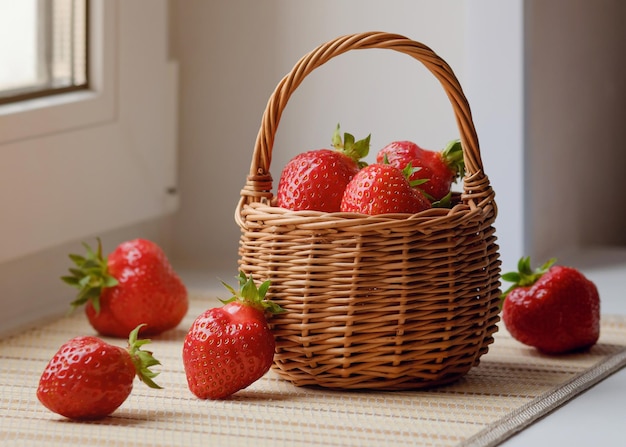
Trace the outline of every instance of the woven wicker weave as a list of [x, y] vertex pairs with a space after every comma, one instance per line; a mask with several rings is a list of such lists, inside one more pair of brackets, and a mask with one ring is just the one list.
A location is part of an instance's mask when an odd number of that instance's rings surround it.
[[[313, 385], [344, 389], [411, 389], [448, 383], [466, 374], [488, 350], [499, 316], [500, 262], [493, 225], [497, 212], [493, 192], [483, 168], [469, 105], [451, 68], [428, 47], [399, 35], [377, 32], [342, 36], [324, 44], [303, 57], [281, 81], [270, 98], [263, 116], [248, 177], [235, 213], [235, 219], [240, 227], [239, 267], [259, 281], [271, 280], [269, 297], [287, 310], [271, 320], [277, 343], [274, 368], [279, 375], [299, 386]], [[369, 216], [348, 213], [294, 212], [273, 205], [272, 182], [270, 167], [273, 143], [282, 112], [290, 96], [308, 74], [331, 59], [352, 49], [394, 49], [423, 63], [442, 85], [451, 103], [458, 124], [467, 173], [453, 209], [432, 209], [413, 215], [404, 214]]]

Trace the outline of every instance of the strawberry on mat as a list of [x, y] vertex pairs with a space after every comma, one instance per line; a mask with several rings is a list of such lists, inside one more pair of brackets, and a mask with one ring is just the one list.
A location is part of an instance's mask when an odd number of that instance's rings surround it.
[[66, 283], [79, 289], [79, 294], [71, 304], [75, 308], [85, 304], [85, 312], [91, 325], [101, 335], [126, 338], [133, 329], [142, 323], [141, 335], [157, 335], [165, 331], [176, 327], [187, 313], [189, 304], [186, 287], [173, 269], [162, 249], [154, 242], [144, 239], [136, 239], [121, 243], [107, 258], [103, 257], [101, 242], [98, 238], [98, 246], [95, 252], [86, 243], [87, 256], [71, 254], [70, 258], [76, 266], [69, 269], [71, 275], [60, 278]]
[[140, 350], [141, 346], [145, 345], [150, 340], [137, 340], [140, 325], [129, 334], [128, 349], [112, 345], [96, 337], [90, 336], [76, 337], [63, 344], [49, 362], [41, 375], [36, 395], [41, 403], [51, 411], [71, 419], [83, 420], [100, 419], [114, 412], [128, 397], [132, 390], [135, 376], [152, 388], [162, 388], [152, 380], [159, 373], [151, 372], [150, 367], [161, 364], [150, 352]]
[[529, 257], [523, 257], [518, 264], [518, 271], [503, 274], [501, 279], [514, 283], [503, 295], [502, 317], [507, 329], [515, 339], [527, 345], [532, 346], [548, 354], [559, 354], [589, 348], [597, 342], [600, 332], [600, 298], [596, 285], [575, 268], [555, 265], [555, 259], [551, 259], [539, 268], [532, 270]]
[[233, 296], [223, 302], [225, 306], [209, 309], [198, 316], [192, 325], [184, 341], [182, 356], [187, 380], [190, 391], [200, 399], [223, 399], [250, 385], [263, 376], [272, 365], [275, 348], [274, 337], [267, 323], [265, 313], [277, 313], [283, 311], [278, 305], [264, 298], [271, 283], [267, 281], [257, 287], [250, 275], [248, 279], [242, 271], [239, 276], [239, 291], [223, 283]]

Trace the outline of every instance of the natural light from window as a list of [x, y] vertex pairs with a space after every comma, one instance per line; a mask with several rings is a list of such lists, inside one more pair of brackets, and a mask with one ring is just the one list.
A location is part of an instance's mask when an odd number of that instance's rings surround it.
[[58, 93], [87, 87], [88, 82], [87, 63], [87, 0], [0, 0], [0, 103], [12, 102], [18, 100]]

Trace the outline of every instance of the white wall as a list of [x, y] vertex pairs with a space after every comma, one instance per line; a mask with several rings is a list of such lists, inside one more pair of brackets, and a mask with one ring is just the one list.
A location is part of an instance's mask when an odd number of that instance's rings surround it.
[[626, 94], [626, 29], [623, 25], [626, 14], [626, 2], [618, 0], [600, 0], [593, 2], [582, 0], [553, 0], [549, 2], [537, 0], [528, 3], [526, 29], [528, 58], [527, 85], [528, 185], [528, 226], [532, 230], [530, 244], [532, 252], [545, 259], [557, 255], [566, 263], [571, 253], [594, 247], [626, 246], [626, 200], [622, 193], [626, 152], [623, 148]]
[[[300, 57], [323, 42], [347, 33], [376, 30], [400, 33], [429, 45], [452, 66], [460, 80], [464, 75], [466, 59], [464, 43], [466, 3], [461, 0], [434, 1], [430, 0], [355, 0], [345, 1], [319, 0], [314, 2], [279, 0], [257, 2], [241, 0], [228, 1], [172, 1], [173, 53], [180, 65], [180, 212], [175, 216], [173, 240], [176, 258], [203, 264], [236, 265], [239, 230], [233, 219], [236, 203], [248, 172], [255, 139], [266, 103], [275, 86]], [[286, 108], [277, 135], [272, 166], [275, 187], [282, 167], [288, 159], [302, 151], [327, 146], [338, 121], [343, 129], [360, 138], [372, 133], [372, 153], [393, 139], [411, 139], [427, 147], [439, 148], [458, 135], [452, 110], [443, 91], [435, 79], [418, 62], [403, 54], [388, 51], [369, 50], [346, 53], [314, 71], [297, 90]]]
[[482, 0], [473, 2], [467, 8], [465, 43], [466, 71], [465, 84], [466, 94], [471, 105], [475, 124], [481, 147], [481, 153], [485, 169], [496, 194], [495, 198], [498, 208], [498, 215], [495, 224], [503, 270], [507, 271], [515, 268], [520, 257], [531, 254], [528, 243], [529, 231], [527, 215], [525, 211], [528, 198], [525, 186], [527, 171], [525, 128], [525, 91], [524, 4], [523, 0]]

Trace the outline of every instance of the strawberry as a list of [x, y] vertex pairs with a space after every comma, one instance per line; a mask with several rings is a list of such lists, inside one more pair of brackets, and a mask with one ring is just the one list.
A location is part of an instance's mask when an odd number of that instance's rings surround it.
[[74, 338], [62, 345], [46, 366], [41, 376], [36, 394], [40, 402], [51, 411], [71, 419], [82, 420], [100, 419], [114, 412], [128, 397], [132, 390], [135, 376], [152, 388], [162, 388], [152, 380], [159, 373], [151, 372], [150, 367], [161, 364], [151, 353], [139, 349], [150, 340], [137, 340], [140, 325], [130, 332], [127, 349], [112, 345], [96, 337], [84, 336]]
[[510, 272], [502, 275], [502, 279], [515, 283], [503, 295], [503, 320], [507, 329], [515, 339], [527, 345], [532, 346], [548, 354], [557, 354], [589, 348], [598, 341], [600, 330], [600, 299], [596, 286], [575, 268], [555, 265], [556, 259], [552, 259], [533, 271], [530, 265], [530, 259], [526, 257], [519, 260], [517, 272]]
[[60, 278], [65, 282], [79, 289], [79, 294], [71, 304], [75, 308], [85, 304], [85, 312], [90, 323], [101, 335], [126, 338], [131, 331], [140, 324], [146, 324], [141, 330], [142, 334], [155, 335], [176, 327], [187, 313], [188, 307], [188, 299], [186, 287], [174, 271], [161, 248], [153, 242], [145, 239], [137, 239], [121, 243], [106, 259], [102, 255], [102, 246], [99, 239], [95, 253], [86, 243], [87, 256], [73, 254], [69, 256], [77, 267], [69, 269], [71, 275]]
[[282, 170], [277, 189], [277, 205], [291, 210], [313, 210], [325, 212], [339, 212], [343, 192], [347, 184], [365, 163], [360, 160], [369, 153], [370, 136], [358, 141], [350, 133], [344, 133], [343, 142], [340, 134], [338, 124], [332, 139], [334, 149], [318, 149], [301, 153], [290, 160]]
[[389, 164], [376, 163], [363, 168], [354, 177], [346, 187], [342, 200], [340, 208], [342, 212], [351, 212], [374, 215], [393, 213], [409, 213], [413, 214], [422, 211], [431, 207], [429, 200], [417, 189], [412, 186], [408, 179], [416, 170], [409, 164], [403, 171]]
[[270, 283], [266, 280], [258, 289], [250, 275], [248, 279], [242, 271], [239, 276], [240, 290], [236, 291], [227, 284], [222, 283], [233, 295], [229, 300], [223, 301], [224, 306], [209, 309], [197, 317], [185, 338], [183, 348], [182, 357], [189, 390], [200, 399], [223, 399], [242, 389], [247, 387], [263, 376], [272, 365], [275, 348], [275, 341], [266, 319], [265, 312], [276, 313], [282, 310], [279, 306], [265, 299]]
[[415, 173], [410, 179], [412, 181], [418, 178], [430, 180], [418, 186], [434, 201], [440, 201], [451, 193], [451, 185], [459, 178], [463, 176], [465, 171], [462, 147], [459, 140], [453, 140], [442, 151], [435, 151], [424, 149], [410, 141], [395, 141], [382, 148], [377, 154], [376, 161], [381, 164], [386, 157], [390, 164], [403, 170], [410, 162], [413, 167], [420, 168], [419, 174]]

